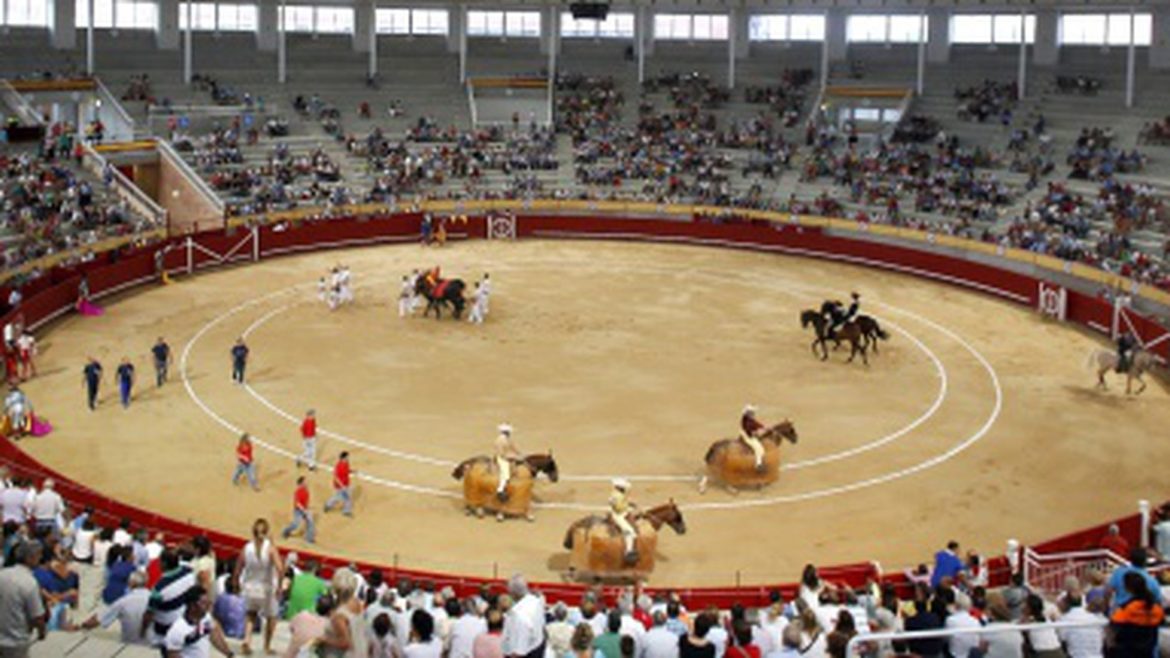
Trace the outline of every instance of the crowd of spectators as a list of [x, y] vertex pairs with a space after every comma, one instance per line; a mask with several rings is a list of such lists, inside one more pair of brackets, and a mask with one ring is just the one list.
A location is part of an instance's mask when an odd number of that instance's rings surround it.
[[1071, 168], [1068, 178], [1095, 180], [1105, 180], [1117, 173], [1133, 173], [1141, 171], [1145, 165], [1145, 157], [1136, 149], [1127, 152], [1114, 144], [1116, 136], [1112, 128], [1086, 127], [1079, 134], [1067, 158], [1067, 163]]
[[1015, 81], [1008, 83], [986, 80], [980, 84], [954, 90], [954, 96], [959, 102], [957, 109], [958, 118], [969, 121], [985, 122], [989, 119], [998, 119], [1006, 126], [1010, 125], [1012, 120], [1012, 112], [1018, 96], [1018, 86]]

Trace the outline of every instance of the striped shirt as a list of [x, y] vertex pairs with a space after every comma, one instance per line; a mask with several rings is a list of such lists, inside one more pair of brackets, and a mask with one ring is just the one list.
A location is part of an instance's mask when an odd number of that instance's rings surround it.
[[195, 572], [188, 565], [180, 565], [179, 567], [164, 574], [156, 584], [151, 593], [147, 610], [153, 614], [152, 643], [156, 646], [160, 645], [169, 629], [184, 612], [187, 594], [197, 583]]

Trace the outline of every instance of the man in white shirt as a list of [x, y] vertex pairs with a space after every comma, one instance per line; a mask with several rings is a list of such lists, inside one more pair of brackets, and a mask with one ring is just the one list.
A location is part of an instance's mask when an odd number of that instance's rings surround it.
[[58, 521], [60, 516], [65, 510], [65, 506], [61, 497], [55, 490], [55, 482], [50, 478], [44, 481], [42, 491], [36, 494], [33, 499], [31, 512], [38, 530], [47, 529], [55, 533], [58, 529]]
[[146, 577], [144, 572], [138, 571], [131, 574], [128, 581], [129, 591], [99, 614], [95, 613], [81, 624], [82, 628], [89, 630], [100, 626], [106, 629], [117, 620], [120, 624], [122, 643], [149, 646], [149, 642], [141, 633], [143, 628], [142, 619], [146, 611], [151, 591], [145, 587]]
[[188, 590], [186, 610], [169, 628], [164, 639], [164, 648], [167, 658], [209, 658], [211, 654], [210, 649], [212, 645], [223, 655], [229, 658], [234, 658], [234, 654], [229, 648], [219, 625], [210, 614], [210, 600], [205, 590], [197, 585]]
[[646, 634], [643, 640], [638, 658], [679, 658], [679, 637], [665, 627], [667, 617], [665, 611], [658, 611], [653, 614], [653, 626]]
[[130, 524], [129, 519], [123, 518], [118, 528], [114, 531], [112, 541], [115, 545], [130, 547], [133, 543], [133, 535], [129, 532]]
[[0, 493], [0, 509], [2, 509], [2, 519], [3, 523], [13, 522], [19, 525], [24, 524], [28, 518], [30, 503], [28, 492], [23, 486], [23, 482], [13, 481], [11, 485]]
[[[956, 593], [955, 604], [955, 612], [946, 618], [945, 625], [946, 630], [954, 630], [968, 628], [981, 628], [981, 623], [970, 614], [971, 601], [967, 594]], [[955, 658], [967, 658], [972, 650], [977, 649], [980, 645], [980, 636], [972, 634], [953, 635], [949, 640], [949, 652]]]
[[544, 607], [540, 599], [529, 592], [527, 584], [523, 576], [516, 574], [509, 582], [509, 594], [516, 603], [508, 610], [505, 618], [501, 646], [504, 656], [511, 658], [542, 658], [543, 653], [545, 616]]
[[479, 616], [476, 610], [472, 609], [473, 604], [470, 600], [462, 606], [464, 608], [459, 616], [453, 618], [448, 643], [449, 649], [447, 658], [471, 658], [473, 644], [476, 637], [487, 632], [487, 624], [483, 617]]
[[1069, 658], [1101, 658], [1103, 654], [1104, 626], [1106, 619], [1100, 614], [1086, 609], [1083, 605], [1083, 601], [1079, 593], [1069, 593], [1065, 600], [1068, 610], [1060, 620], [1064, 622], [1097, 622], [1102, 626], [1081, 628], [1061, 628], [1058, 633], [1066, 648]]

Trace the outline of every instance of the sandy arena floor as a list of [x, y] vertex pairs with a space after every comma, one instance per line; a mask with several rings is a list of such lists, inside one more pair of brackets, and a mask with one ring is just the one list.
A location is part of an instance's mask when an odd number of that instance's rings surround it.
[[[366, 479], [357, 484], [356, 517], [319, 516], [319, 547], [326, 552], [484, 577], [520, 569], [539, 579], [555, 578], [568, 557], [559, 545], [568, 523], [604, 503], [611, 475], [634, 479], [633, 497], [647, 507], [673, 498], [684, 506], [690, 532], [662, 538], [655, 584], [709, 585], [793, 580], [806, 561], [830, 564], [875, 559], [893, 569], [924, 559], [951, 537], [992, 556], [1010, 536], [1029, 543], [1135, 510], [1136, 499], [1166, 497], [1158, 465], [1170, 457], [1170, 444], [1156, 440], [1170, 423], [1166, 391], [1154, 384], [1139, 400], [1095, 391], [1084, 358], [1100, 341], [1005, 302], [908, 277], [816, 261], [721, 249], [593, 242], [476, 242], [430, 251], [411, 245], [312, 254], [211, 273], [107, 302], [107, 316], [59, 321], [42, 339], [41, 376], [27, 386], [32, 401], [58, 428], [50, 438], [21, 444], [36, 457], [111, 496], [243, 536], [257, 515], [287, 523], [296, 469], [289, 457], [257, 447], [262, 493], [229, 485], [239, 428], [287, 451], [299, 451], [298, 422], [305, 409], [315, 407], [325, 435], [319, 454], [330, 463], [343, 448]], [[525, 452], [553, 450], [562, 470], [560, 484], [539, 483], [537, 522], [478, 520], [464, 516], [451, 466], [466, 457], [487, 452], [500, 421], [511, 422]], [[736, 431], [740, 408], [754, 402], [765, 421], [791, 417], [801, 434], [798, 446], [785, 446], [783, 479], [764, 492], [698, 494], [695, 484], [707, 445]], [[844, 298], [852, 288], [863, 293], [864, 311], [878, 316], [893, 336], [868, 367], [845, 363], [844, 351], [823, 364], [812, 357], [796, 316], [828, 296]], [[437, 262], [446, 274], [471, 281], [490, 270], [495, 286], [487, 324], [396, 317], [400, 275]], [[315, 299], [315, 280], [338, 261], [353, 267], [356, 304], [331, 312]], [[86, 412], [80, 372], [88, 353], [101, 359], [108, 375], [98, 412]], [[140, 385], [130, 410], [118, 406], [112, 374], [124, 354], [138, 366]], [[156, 390], [148, 350], [161, 334], [177, 353], [171, 382]], [[243, 334], [252, 349], [248, 388], [230, 384], [228, 349]], [[314, 506], [322, 505], [331, 488], [327, 468], [312, 476]]]

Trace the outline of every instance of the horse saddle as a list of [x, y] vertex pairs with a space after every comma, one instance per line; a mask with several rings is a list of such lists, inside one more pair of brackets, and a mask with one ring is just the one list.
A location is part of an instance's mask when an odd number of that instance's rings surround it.
[[433, 296], [438, 297], [442, 297], [450, 282], [450, 280], [444, 279], [440, 279], [435, 286]]

